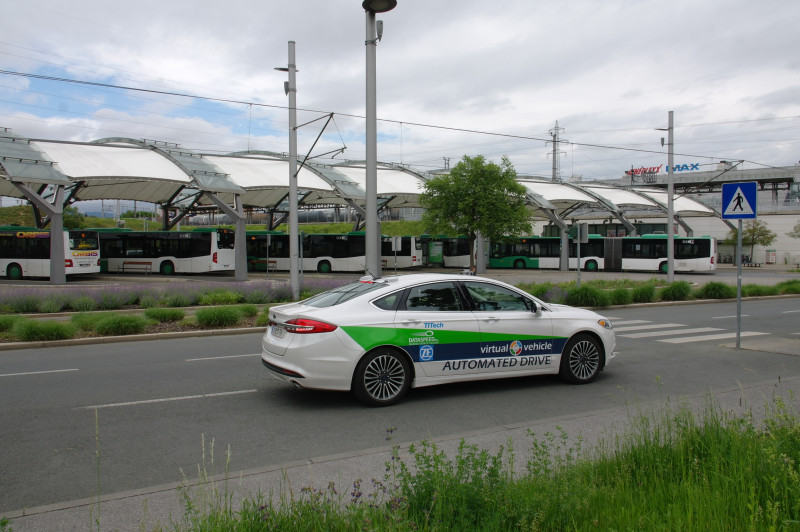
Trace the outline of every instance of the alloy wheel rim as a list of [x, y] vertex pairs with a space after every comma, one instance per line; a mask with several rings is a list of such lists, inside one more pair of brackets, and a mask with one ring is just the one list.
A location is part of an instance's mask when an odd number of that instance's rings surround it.
[[381, 355], [370, 361], [365, 370], [364, 379], [364, 384], [369, 395], [377, 400], [385, 401], [396, 397], [401, 391], [406, 379], [405, 371], [400, 360], [393, 356], [389, 355]]
[[597, 348], [591, 341], [584, 340], [577, 343], [570, 352], [570, 369], [575, 376], [583, 380], [590, 378], [598, 369], [600, 356]]

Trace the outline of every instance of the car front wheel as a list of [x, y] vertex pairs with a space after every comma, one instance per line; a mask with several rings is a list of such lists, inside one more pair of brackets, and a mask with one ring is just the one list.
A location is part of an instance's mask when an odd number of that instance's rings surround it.
[[592, 381], [600, 371], [602, 358], [602, 349], [597, 339], [587, 334], [578, 334], [569, 340], [563, 352], [560, 365], [559, 376], [564, 380], [571, 383], [582, 384]]
[[396, 352], [390, 349], [379, 349], [365, 356], [359, 363], [356, 369], [353, 382], [353, 390], [357, 398], [362, 402], [371, 406], [388, 406], [399, 402], [408, 390], [411, 379], [411, 372], [407, 360]]

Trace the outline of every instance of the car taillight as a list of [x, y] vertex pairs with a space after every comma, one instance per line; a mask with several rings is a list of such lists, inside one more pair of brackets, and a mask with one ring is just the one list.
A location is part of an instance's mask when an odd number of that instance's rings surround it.
[[70, 259], [65, 259], [65, 267], [71, 268], [72, 266], [73, 268], [73, 261]]
[[714, 264], [715, 260], [713, 256], [711, 258], [711, 264]]
[[219, 262], [218, 261], [218, 253], [216, 252], [214, 252], [212, 257], [212, 261], [215, 263]]
[[289, 332], [297, 334], [307, 334], [331, 332], [337, 329], [337, 326], [327, 323], [319, 321], [299, 318], [290, 320], [282, 326]]

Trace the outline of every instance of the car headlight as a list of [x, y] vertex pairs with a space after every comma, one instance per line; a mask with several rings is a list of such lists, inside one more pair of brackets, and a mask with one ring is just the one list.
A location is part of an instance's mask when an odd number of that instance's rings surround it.
[[600, 319], [599, 321], [598, 319], [598, 324], [607, 329], [613, 329], [612, 323], [609, 320], [605, 319]]

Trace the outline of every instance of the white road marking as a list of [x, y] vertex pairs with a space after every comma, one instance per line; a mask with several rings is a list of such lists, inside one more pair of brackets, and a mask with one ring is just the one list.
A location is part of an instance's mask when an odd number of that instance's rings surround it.
[[214, 360], [234, 358], [251, 357], [261, 356], [261, 352], [256, 354], [233, 355], [227, 356], [208, 357], [202, 358], [196, 358], [186, 359], [185, 361], [189, 362], [200, 361]]
[[254, 389], [244, 390], [228, 392], [214, 393], [185, 396], [157, 399], [106, 404], [81, 407], [78, 409], [95, 409], [126, 406], [132, 406], [168, 402], [206, 398], [238, 395], [258, 392]]
[[636, 320], [618, 321], [613, 321], [613, 318], [608, 318], [608, 319], [612, 320], [612, 324], [616, 327], [618, 325], [630, 325], [637, 324], [652, 323], [651, 321], [645, 320]]
[[[657, 340], [660, 342], [673, 343], [685, 343], [699, 341], [713, 340], [733, 338], [737, 336], [736, 332], [722, 334], [684, 338], [678, 338]], [[740, 332], [740, 337], [763, 335], [767, 335], [771, 333], [748, 331]]]
[[675, 327], [684, 327], [687, 325], [683, 324], [665, 323], [667, 324], [656, 324], [640, 325], [621, 327], [614, 326], [614, 328], [617, 332], [624, 331], [644, 330], [651, 329], [659, 329]]
[[0, 377], [18, 376], [33, 375], [45, 374], [66, 372], [80, 371], [77, 369], [64, 369], [60, 370], [54, 370], [44, 371], [28, 372], [5, 374], [0, 374]]
[[787, 311], [783, 311], [783, 313], [796, 313], [800, 312], [800, 310], [791, 310]]
[[705, 327], [704, 328], [684, 329], [675, 329], [667, 331], [657, 331], [640, 333], [622, 334], [617, 336], [629, 338], [642, 338], [660, 336], [665, 336], [681, 334], [682, 335], [724, 330], [725, 329]]
[[[735, 318], [738, 316], [734, 315], [729, 315], [731, 316], [724, 316], [712, 317], [712, 319], [726, 319]], [[741, 316], [744, 317], [748, 317], [749, 315], [742, 314]]]

